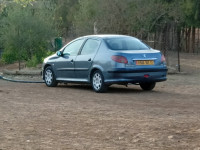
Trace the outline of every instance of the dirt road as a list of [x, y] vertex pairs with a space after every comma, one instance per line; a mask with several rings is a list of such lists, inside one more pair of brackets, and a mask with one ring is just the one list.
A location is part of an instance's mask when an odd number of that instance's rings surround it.
[[30, 84], [14, 83], [0, 80], [0, 150], [86, 150], [146, 150], [150, 149], [167, 150], [200, 150], [200, 85], [199, 74], [192, 75], [170, 75], [167, 82], [158, 83], [154, 91], [150, 92], [144, 92], [137, 86], [132, 85], [127, 88], [122, 86], [111, 86], [108, 93], [102, 94], [94, 93], [90, 86], [84, 85], [61, 85], [55, 88], [48, 88], [43, 84]]

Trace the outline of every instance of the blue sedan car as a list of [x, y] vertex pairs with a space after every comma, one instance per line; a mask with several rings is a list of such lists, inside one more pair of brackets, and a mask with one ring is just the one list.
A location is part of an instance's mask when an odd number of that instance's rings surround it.
[[166, 81], [167, 69], [165, 58], [160, 51], [151, 48], [138, 39], [130, 36], [120, 35], [91, 35], [89, 36], [80, 37], [72, 41], [66, 45], [59, 51], [55, 54], [46, 58], [43, 64], [43, 78], [45, 82], [48, 87], [53, 87], [58, 85], [56, 84], [63, 82], [67, 83], [71, 82], [80, 83], [86, 83], [91, 84], [95, 92], [105, 92], [110, 85], [115, 84], [119, 84], [126, 85], [130, 83], [133, 84], [138, 84], [144, 90], [152, 90], [155, 86], [157, 82]]

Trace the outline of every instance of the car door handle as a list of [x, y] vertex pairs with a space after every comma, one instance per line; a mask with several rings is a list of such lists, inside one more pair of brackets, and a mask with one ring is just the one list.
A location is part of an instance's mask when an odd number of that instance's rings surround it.
[[90, 63], [91, 59], [91, 58], [89, 58], [88, 60]]
[[73, 59], [69, 62], [73, 63], [75, 61]]

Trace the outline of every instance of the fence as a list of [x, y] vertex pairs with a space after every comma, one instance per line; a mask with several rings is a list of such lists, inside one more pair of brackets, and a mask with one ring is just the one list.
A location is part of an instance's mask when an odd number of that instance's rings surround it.
[[159, 50], [165, 55], [168, 68], [173, 71], [176, 72], [194, 73], [200, 72], [200, 48], [198, 47], [196, 47], [196, 52], [192, 53], [187, 53], [178, 49], [172, 48], [173, 47], [177, 47], [166, 42], [162, 42], [150, 40], [148, 41], [144, 41], [153, 48]]

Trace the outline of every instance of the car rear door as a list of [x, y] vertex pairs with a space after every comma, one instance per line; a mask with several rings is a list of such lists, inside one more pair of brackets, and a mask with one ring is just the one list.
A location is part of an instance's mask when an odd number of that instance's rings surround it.
[[97, 50], [98, 50], [101, 43], [101, 41], [97, 39], [88, 39], [85, 43], [82, 49], [79, 54], [76, 58], [75, 61], [75, 70], [74, 68], [76, 76], [76, 77], [80, 79], [87, 80], [88, 78], [90, 68], [93, 62], [93, 60], [96, 54]]

